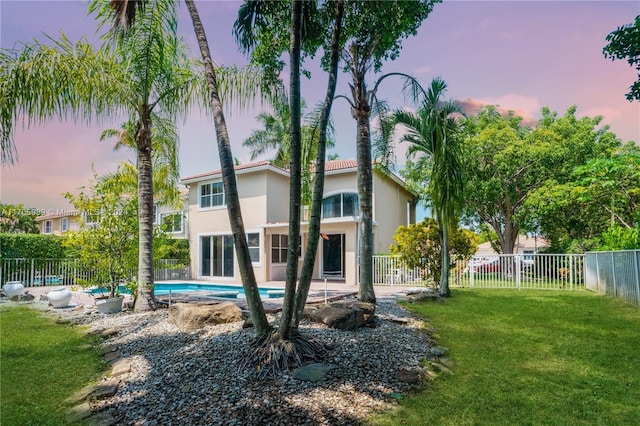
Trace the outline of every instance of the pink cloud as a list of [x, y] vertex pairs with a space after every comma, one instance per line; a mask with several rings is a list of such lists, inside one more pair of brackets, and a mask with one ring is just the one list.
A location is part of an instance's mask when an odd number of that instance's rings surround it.
[[469, 97], [464, 100], [456, 101], [463, 106], [464, 111], [468, 114], [475, 114], [483, 107], [489, 105], [494, 105], [499, 112], [506, 115], [510, 110], [516, 115], [522, 118], [522, 124], [526, 126], [534, 126], [537, 122], [536, 116], [541, 108], [538, 99], [534, 97], [530, 97], [514, 94], [510, 94], [499, 97], [481, 98], [476, 99]]

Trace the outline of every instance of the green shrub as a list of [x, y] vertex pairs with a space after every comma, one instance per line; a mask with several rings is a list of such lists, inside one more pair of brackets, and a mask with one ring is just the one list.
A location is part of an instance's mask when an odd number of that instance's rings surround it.
[[59, 259], [67, 257], [67, 251], [63, 245], [64, 237], [52, 235], [34, 234], [14, 234], [4, 233], [0, 235], [0, 258], [6, 259], [11, 258], [48, 259]]

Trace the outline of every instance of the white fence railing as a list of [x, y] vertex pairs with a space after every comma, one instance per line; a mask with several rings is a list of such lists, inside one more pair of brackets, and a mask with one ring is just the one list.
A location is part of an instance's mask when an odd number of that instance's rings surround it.
[[[77, 259], [0, 259], [0, 286], [9, 281], [20, 281], [27, 287], [53, 285], [70, 285], [95, 282], [97, 277], [105, 276], [104, 272]], [[174, 259], [155, 259], [154, 280], [190, 279], [190, 270], [189, 265]], [[137, 271], [132, 270], [127, 273], [131, 281], [135, 278]]]
[[633, 304], [640, 306], [640, 250], [627, 250], [625, 251], [591, 252], [586, 254], [585, 265], [585, 287], [590, 290], [620, 298], [625, 300]]
[[[451, 269], [450, 282], [451, 286], [475, 288], [506, 288], [529, 289], [571, 289], [584, 286], [584, 254], [528, 254], [526, 255], [498, 255], [476, 256], [470, 261], [457, 263]], [[398, 256], [374, 256], [374, 284], [401, 285], [437, 285], [429, 271], [421, 268], [408, 269]]]

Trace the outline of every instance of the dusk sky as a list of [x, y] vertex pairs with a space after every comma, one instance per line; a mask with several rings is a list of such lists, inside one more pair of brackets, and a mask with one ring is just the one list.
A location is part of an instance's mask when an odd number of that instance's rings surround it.
[[[415, 37], [405, 40], [400, 58], [383, 66], [382, 73], [398, 71], [414, 75], [426, 84], [435, 76], [441, 76], [449, 85], [448, 97], [471, 104], [495, 104], [506, 110], [513, 110], [531, 122], [540, 117], [541, 108], [546, 106], [562, 115], [571, 105], [577, 105], [577, 116], [605, 116], [603, 121], [623, 141], [640, 141], [640, 102], [627, 102], [624, 95], [637, 76], [627, 62], [606, 60], [602, 54], [606, 35], [621, 25], [631, 23], [640, 12], [640, 1], [493, 1], [446, 1], [436, 6]], [[0, 176], [0, 202], [45, 210], [69, 208], [62, 192], [77, 192], [77, 188], [87, 184], [92, 175], [92, 165], [99, 174], [114, 171], [119, 161], [134, 158], [134, 153], [112, 152], [113, 141], [99, 141], [100, 132], [107, 128], [118, 128], [122, 120], [90, 126], [54, 120], [26, 130], [17, 124], [15, 139], [19, 160], [13, 165], [2, 165]], [[73, 42], [85, 34], [91, 40], [97, 40], [95, 20], [87, 14], [87, 3], [79, 1], [0, 1], [0, 47], [5, 48], [34, 39], [44, 40], [43, 34], [57, 37], [62, 30]], [[219, 164], [212, 120], [195, 111], [181, 127], [180, 154], [182, 177], [217, 169]], [[235, 1], [202, 1], [197, 3], [215, 59], [219, 65], [245, 65], [248, 59], [238, 52], [231, 30], [240, 3]], [[355, 158], [355, 124], [345, 100], [336, 100], [333, 111], [337, 140], [336, 148], [329, 150], [344, 159]], [[234, 156], [244, 163], [250, 162], [250, 153], [241, 146], [244, 139], [260, 125], [253, 118], [262, 108], [226, 113]], [[327, 80], [314, 63], [309, 63], [312, 79], [303, 81], [303, 97], [308, 106], [322, 100]], [[388, 100], [392, 107], [412, 106], [400, 95], [400, 82], [387, 79], [379, 91], [379, 97]], [[199, 56], [186, 7], [181, 6], [179, 31], [189, 43], [193, 57]], [[347, 94], [347, 76], [340, 73], [337, 94]], [[370, 85], [377, 76], [371, 76], [368, 81]]]

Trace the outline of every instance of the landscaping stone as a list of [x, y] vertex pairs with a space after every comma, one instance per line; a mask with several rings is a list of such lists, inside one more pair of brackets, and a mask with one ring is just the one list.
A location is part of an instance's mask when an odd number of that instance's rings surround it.
[[110, 352], [104, 354], [104, 360], [107, 362], [112, 362], [116, 360], [121, 357], [121, 352], [118, 350]]
[[317, 382], [323, 379], [327, 374], [330, 371], [331, 367], [325, 365], [320, 363], [311, 364], [297, 368], [292, 373], [293, 377], [299, 380], [313, 382]]
[[327, 305], [310, 307], [305, 309], [305, 317], [313, 321], [323, 323], [332, 328], [344, 330], [353, 330], [365, 326], [373, 325], [375, 316], [375, 305], [370, 303], [355, 301], [351, 302], [337, 302]]
[[435, 356], [440, 357], [446, 354], [447, 350], [446, 348], [439, 346], [435, 346], [430, 349], [431, 354]]
[[396, 374], [396, 379], [402, 382], [413, 384], [418, 384], [423, 382], [425, 378], [425, 373], [423, 368], [419, 367], [404, 367], [399, 370]]
[[213, 325], [237, 322], [242, 320], [242, 310], [233, 302], [224, 302], [219, 304], [209, 305], [198, 305], [183, 303], [177, 303], [169, 307], [168, 322], [174, 324], [182, 330], [191, 331], [202, 328], [209, 325]]
[[115, 377], [131, 372], [131, 363], [130, 359], [126, 358], [120, 358], [114, 362], [112, 369], [111, 376]]
[[68, 423], [76, 423], [91, 416], [92, 413], [88, 402], [85, 402], [72, 408], [67, 412], [66, 419]]
[[105, 355], [108, 353], [118, 350], [118, 345], [111, 344], [109, 345], [103, 346], [101, 353], [104, 355]]
[[113, 378], [99, 384], [94, 387], [93, 391], [90, 396], [98, 399], [102, 399], [110, 397], [114, 395], [117, 391], [118, 386], [121, 379]]
[[104, 337], [109, 337], [117, 334], [120, 331], [116, 328], [113, 327], [105, 330], [104, 330], [100, 333], [99, 334]]
[[119, 422], [108, 413], [102, 412], [94, 415], [90, 417], [86, 418], [84, 423], [88, 426], [110, 426], [115, 425]]

